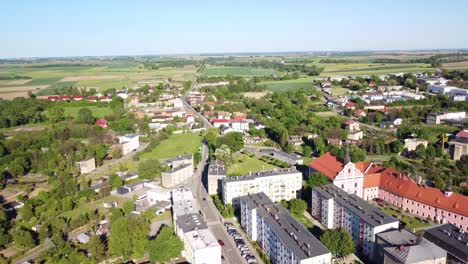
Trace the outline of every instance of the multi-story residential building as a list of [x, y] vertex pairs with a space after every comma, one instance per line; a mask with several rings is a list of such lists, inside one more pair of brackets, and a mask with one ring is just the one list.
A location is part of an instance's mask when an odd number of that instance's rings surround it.
[[221, 247], [203, 219], [198, 210], [195, 199], [192, 192], [186, 189], [177, 189], [172, 191], [172, 202], [174, 225], [175, 232], [182, 241], [184, 245], [184, 249], [182, 252], [182, 256], [186, 258], [189, 263], [200, 264], [216, 264], [221, 263]]
[[122, 155], [125, 155], [131, 152], [131, 151], [135, 151], [139, 146], [139, 135], [135, 135], [129, 134], [127, 135], [118, 137], [118, 144], [114, 145], [114, 148], [117, 148], [121, 150]]
[[180, 155], [174, 158], [166, 160], [166, 162], [171, 168], [171, 169], [162, 173], [162, 186], [168, 188], [173, 187], [185, 181], [193, 175], [193, 155], [189, 154], [185, 155]]
[[353, 194], [349, 194], [332, 184], [313, 188], [312, 193], [311, 214], [323, 224], [326, 228], [344, 228], [350, 233], [358, 248], [368, 257], [372, 257], [375, 249], [375, 235], [386, 230], [399, 227], [399, 220], [370, 205], [359, 197]]
[[208, 194], [210, 195], [214, 195], [216, 194], [221, 195], [222, 191], [222, 186], [221, 179], [225, 178], [227, 175], [226, 167], [224, 162], [219, 160], [216, 160], [211, 162], [208, 168], [207, 182], [208, 190]]
[[457, 121], [457, 120], [461, 121], [465, 119], [466, 117], [466, 112], [462, 111], [458, 112], [436, 112], [427, 114], [426, 119], [426, 123], [429, 124], [443, 124], [452, 121]]
[[174, 221], [176, 221], [178, 217], [182, 215], [189, 214], [199, 213], [199, 208], [191, 190], [182, 188], [179, 188], [172, 191], [171, 192], [171, 193], [173, 216]]
[[374, 263], [395, 264], [445, 264], [447, 260], [447, 252], [433, 243], [425, 239], [406, 229], [401, 228], [383, 232], [376, 235], [376, 240], [377, 246], [374, 257], [372, 258]]
[[80, 174], [85, 174], [91, 172], [96, 169], [96, 164], [95, 159], [94, 157], [89, 159], [76, 162], [76, 164], [80, 172]]
[[429, 228], [424, 231], [423, 237], [447, 251], [447, 264], [468, 264], [468, 234], [464, 230], [457, 227], [451, 224], [444, 224]]
[[297, 191], [302, 188], [302, 173], [295, 169], [290, 168], [288, 169], [259, 172], [250, 173], [244, 176], [236, 177], [227, 177], [222, 180], [222, 199], [225, 204], [232, 203], [236, 208], [238, 205], [238, 197], [250, 194], [263, 192], [271, 199], [275, 202], [279, 202], [282, 200], [289, 200], [297, 197]]
[[451, 223], [468, 231], [468, 207], [463, 205], [468, 204], [468, 197], [457, 193], [453, 192], [450, 187], [445, 190], [441, 190], [436, 188], [427, 186], [392, 168], [387, 168], [368, 162], [361, 162], [353, 163], [349, 161], [349, 157], [345, 158], [345, 163], [329, 153], [326, 153], [309, 164], [310, 168], [310, 172], [318, 171], [327, 176], [332, 183], [348, 193], [357, 195], [365, 200], [378, 198], [393, 206], [398, 207], [422, 218], [445, 223]]
[[275, 204], [271, 200], [264, 192], [240, 197], [241, 219], [241, 225], [253, 241], [257, 241], [263, 250], [273, 263], [280, 263], [284, 264], [295, 263], [326, 264], [331, 263], [331, 252], [301, 224], [291, 216], [287, 210], [280, 205]]
[[460, 158], [464, 155], [468, 155], [468, 129], [465, 129], [456, 134], [455, 139], [450, 141], [449, 144], [449, 152], [453, 160], [460, 160]]

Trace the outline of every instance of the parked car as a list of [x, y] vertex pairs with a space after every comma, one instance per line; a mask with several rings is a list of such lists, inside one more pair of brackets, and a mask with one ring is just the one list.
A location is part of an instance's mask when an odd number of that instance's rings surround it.
[[223, 248], [224, 248], [225, 244], [223, 240], [218, 240], [219, 245]]
[[250, 251], [245, 251], [241, 253], [241, 256], [245, 258], [247, 256], [251, 254]]
[[246, 247], [242, 248], [240, 248], [240, 251], [243, 252], [249, 252], [249, 249]]
[[242, 243], [243, 244], [238, 244], [237, 246], [239, 249], [243, 247], [246, 247], [246, 245]]
[[235, 239], [236, 245], [241, 244], [245, 244], [243, 239]]
[[250, 258], [246, 260], [248, 261], [247, 262], [251, 264], [256, 263], [256, 259], [254, 258]]

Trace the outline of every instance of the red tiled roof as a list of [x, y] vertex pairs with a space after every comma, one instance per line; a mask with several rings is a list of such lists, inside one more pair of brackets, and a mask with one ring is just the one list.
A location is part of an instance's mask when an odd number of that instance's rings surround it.
[[387, 170], [381, 173], [380, 188], [384, 190], [392, 193], [421, 203], [465, 216], [468, 216], [468, 201], [468, 197], [454, 192], [448, 197], [445, 196], [444, 192], [437, 188], [420, 185], [413, 181], [413, 180], [406, 176], [399, 177], [392, 173], [387, 173]]
[[229, 120], [225, 119], [214, 119], [213, 118], [212, 123], [229, 123]]
[[463, 130], [456, 134], [456, 137], [459, 138], [468, 138], [468, 130], [466, 129], [464, 130]]
[[338, 160], [336, 156], [332, 155], [329, 151], [327, 153], [312, 161], [308, 166], [313, 168], [313, 169], [322, 173], [332, 180], [334, 180], [334, 179], [341, 170], [343, 170], [343, 164]]
[[[378, 187], [381, 189], [399, 196], [434, 207], [459, 214], [464, 216], [468, 216], [468, 197], [457, 193], [453, 193], [447, 198], [443, 191], [437, 188], [420, 185], [407, 176], [392, 168], [387, 168], [367, 162], [356, 162], [355, 167], [364, 173], [364, 188]], [[330, 153], [327, 153], [316, 159], [309, 164], [310, 167], [324, 174], [333, 181], [336, 176], [343, 168], [343, 163]]]
[[349, 103], [346, 103], [346, 107], [355, 107], [355, 103], [351, 102], [347, 102]]
[[85, 98], [81, 95], [77, 95], [73, 96], [74, 99], [79, 98]]

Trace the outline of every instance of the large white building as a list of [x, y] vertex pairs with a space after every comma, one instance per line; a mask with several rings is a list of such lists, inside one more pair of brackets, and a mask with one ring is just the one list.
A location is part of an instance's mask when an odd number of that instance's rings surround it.
[[331, 252], [301, 224], [291, 216], [285, 208], [272, 202], [264, 192], [240, 197], [241, 219], [241, 225], [249, 236], [251, 240], [256, 241], [270, 259], [272, 263], [278, 263], [287, 264], [291, 263], [312, 264], [326, 264], [331, 263]]
[[462, 111], [458, 111], [460, 112], [439, 112], [431, 113], [427, 114], [426, 119], [426, 123], [429, 124], [442, 124], [446, 122], [448, 120], [462, 120], [466, 118], [466, 112]]
[[289, 169], [250, 173], [244, 176], [236, 177], [227, 177], [222, 179], [222, 195], [223, 203], [226, 204], [230, 203], [237, 207], [238, 205], [238, 197], [250, 194], [264, 192], [269, 198], [275, 202], [279, 202], [282, 200], [288, 200], [296, 198], [298, 189], [299, 191], [302, 187], [302, 173], [295, 169], [289, 168]]
[[193, 214], [186, 214], [179, 216], [175, 223], [175, 231], [184, 244], [184, 249], [181, 254], [186, 258], [189, 263], [198, 264], [214, 264], [221, 263], [221, 248], [218, 242], [199, 213], [195, 213]]
[[376, 246], [376, 239], [375, 235], [386, 230], [399, 227], [399, 220], [391, 216], [372, 206], [359, 197], [353, 194], [349, 194], [332, 184], [312, 188], [311, 213], [313, 217], [317, 219], [326, 227], [330, 229], [337, 228], [344, 228], [350, 233], [357, 246], [365, 255], [370, 257], [374, 255], [374, 251]]
[[187, 189], [180, 188], [171, 191], [174, 226], [175, 233], [182, 241], [184, 245], [184, 249], [182, 252], [182, 256], [186, 258], [189, 263], [198, 264], [217, 264], [221, 263], [221, 248], [218, 242], [208, 227], [202, 216], [200, 215], [198, 206], [192, 192]]

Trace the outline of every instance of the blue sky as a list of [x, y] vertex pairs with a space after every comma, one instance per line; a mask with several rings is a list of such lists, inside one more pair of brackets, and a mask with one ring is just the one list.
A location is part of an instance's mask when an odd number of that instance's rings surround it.
[[245, 1], [241, 0], [231, 1], [167, 1], [83, 0], [77, 1], [11, 0], [0, 2], [0, 57], [35, 57], [58, 56], [114, 55], [160, 54], [217, 52], [307, 51], [393, 50], [455, 48], [468, 48], [468, 0], [431, 1], [409, 0], [383, 0], [273, 1]]

